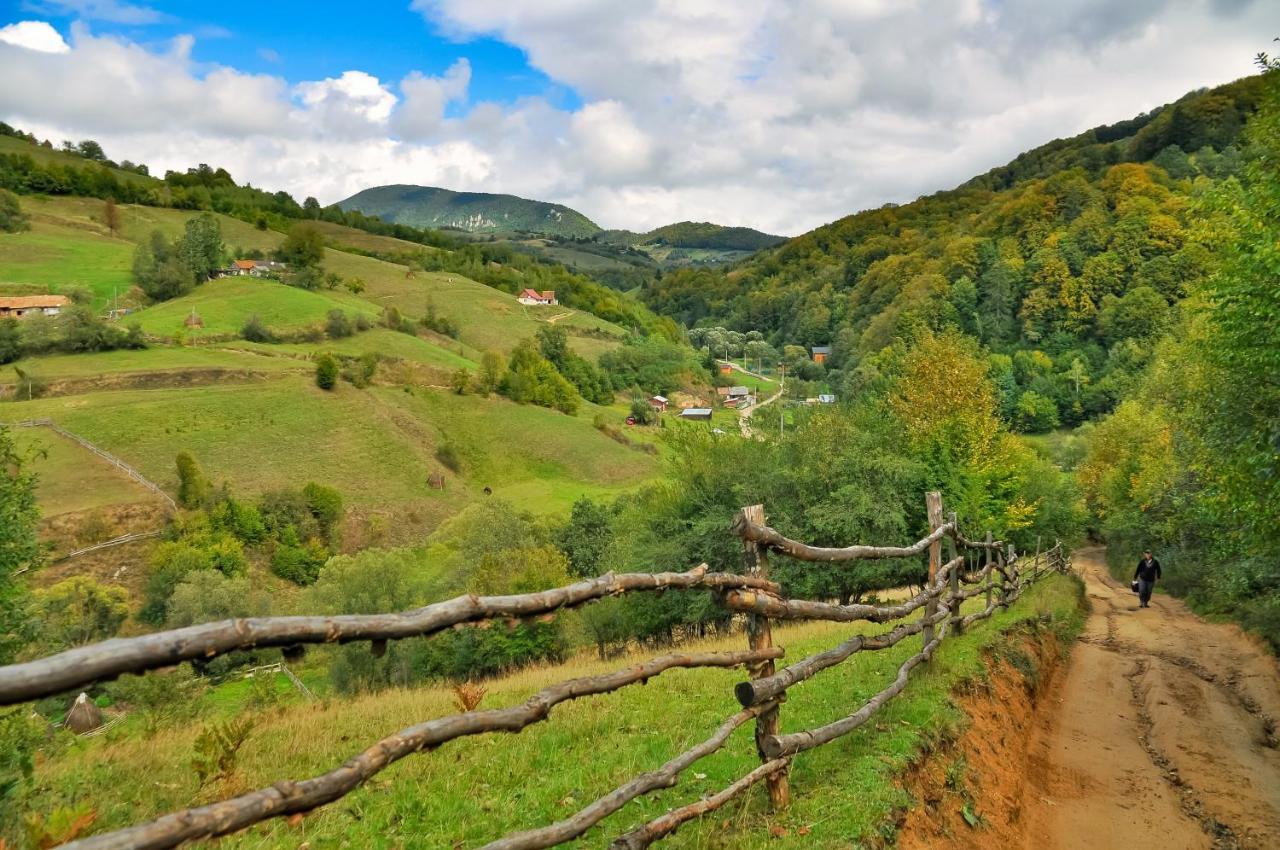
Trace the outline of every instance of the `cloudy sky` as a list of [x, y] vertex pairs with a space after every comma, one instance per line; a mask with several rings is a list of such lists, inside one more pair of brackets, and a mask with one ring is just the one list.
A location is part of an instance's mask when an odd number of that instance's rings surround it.
[[146, 162], [156, 174], [206, 161], [258, 186], [332, 203], [373, 184], [408, 183], [508, 193], [569, 204], [604, 226], [644, 229], [678, 220], [709, 220], [791, 235], [855, 211], [953, 186], [1044, 141], [1131, 116], [1196, 89], [1252, 73], [1252, 57], [1280, 34], [1280, 8], [1269, 0], [721, 0], [366, 0], [362, 3], [308, 2], [129, 3], [122, 0], [0, 0], [0, 119], [54, 140], [96, 138], [113, 158]]

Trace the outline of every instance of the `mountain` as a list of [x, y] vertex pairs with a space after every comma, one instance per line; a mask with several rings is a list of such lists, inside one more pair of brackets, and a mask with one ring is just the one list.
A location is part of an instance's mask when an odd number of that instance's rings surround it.
[[752, 252], [773, 246], [785, 241], [785, 237], [771, 235], [746, 227], [730, 227], [707, 222], [694, 222], [686, 221], [663, 226], [645, 233], [637, 233], [626, 230], [615, 230], [605, 231], [597, 237], [600, 241], [633, 246], [666, 246], [677, 248]]
[[590, 237], [602, 229], [585, 216], [567, 206], [522, 198], [511, 195], [453, 191], [441, 188], [409, 185], [390, 185], [366, 189], [340, 202], [338, 206], [344, 210], [357, 210], [365, 214], [377, 216], [388, 222], [433, 229], [446, 228], [480, 233], [523, 232], [563, 237]]
[[1242, 132], [1262, 98], [1264, 78], [1250, 77], [1214, 89], [1197, 91], [1147, 114], [1045, 144], [959, 186], [912, 202], [856, 213], [755, 254], [729, 269], [678, 269], [646, 284], [642, 296], [653, 310], [687, 324], [761, 332], [773, 346], [833, 346], [821, 379], [852, 392], [875, 377], [879, 352], [923, 329], [961, 331], [1001, 358], [996, 365], [1005, 416], [1025, 430], [1035, 431], [1096, 417], [1110, 410], [1150, 359], [1151, 341], [1175, 316], [1174, 306], [1213, 269], [1214, 258], [1199, 236], [1197, 201], [1213, 184], [1238, 174], [1242, 161]]

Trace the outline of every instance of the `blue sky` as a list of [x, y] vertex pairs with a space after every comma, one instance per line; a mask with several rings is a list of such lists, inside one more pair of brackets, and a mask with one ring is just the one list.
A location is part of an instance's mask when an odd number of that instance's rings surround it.
[[279, 0], [150, 3], [146, 0], [0, 0], [0, 120], [54, 141], [97, 139], [111, 157], [146, 163], [155, 173], [211, 162], [258, 186], [333, 203], [371, 186], [402, 183], [518, 195], [571, 205], [604, 227], [650, 228], [681, 220], [710, 221], [793, 235], [853, 212], [950, 188], [1049, 140], [1134, 116], [1192, 91], [1253, 74], [1252, 59], [1280, 30], [1275, 0], [702, 0], [368, 0], [360, 4]]
[[96, 35], [113, 35], [156, 48], [177, 36], [190, 33], [197, 38], [192, 54], [196, 61], [230, 66], [249, 72], [279, 75], [293, 81], [323, 79], [357, 67], [383, 80], [399, 80], [412, 71], [439, 75], [461, 57], [470, 60], [472, 100], [511, 103], [522, 97], [541, 96], [569, 110], [581, 103], [571, 88], [554, 82], [529, 64], [523, 50], [490, 37], [477, 35], [463, 39], [445, 37], [406, 2], [372, 0], [359, 4], [320, 1], [306, 4], [260, 0], [218, 0], [214, 2], [154, 2], [145, 4], [9, 0], [0, 25], [33, 17], [48, 21], [68, 38], [74, 21], [84, 21]]

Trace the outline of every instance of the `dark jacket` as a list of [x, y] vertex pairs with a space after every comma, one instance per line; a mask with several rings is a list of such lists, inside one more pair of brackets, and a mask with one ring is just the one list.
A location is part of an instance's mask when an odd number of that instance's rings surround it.
[[1141, 579], [1142, 581], [1152, 582], [1161, 577], [1161, 566], [1158, 560], [1153, 556], [1150, 561], [1140, 559], [1134, 575], [1135, 580]]

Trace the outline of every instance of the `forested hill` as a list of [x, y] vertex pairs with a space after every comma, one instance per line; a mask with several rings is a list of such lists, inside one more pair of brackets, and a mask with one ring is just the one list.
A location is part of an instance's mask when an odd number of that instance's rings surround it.
[[[773, 345], [833, 345], [827, 378], [837, 386], [867, 380], [871, 356], [917, 328], [957, 326], [996, 352], [1013, 356], [996, 365], [1006, 414], [1030, 431], [1083, 419], [1111, 408], [1149, 356], [1150, 344], [1170, 319], [1171, 308], [1206, 271], [1207, 253], [1193, 234], [1194, 204], [1206, 188], [1240, 170], [1240, 133], [1259, 103], [1264, 79], [1255, 77], [1194, 93], [1149, 114], [1044, 145], [951, 191], [852, 215], [757, 254], [729, 269], [689, 269], [669, 273], [646, 288], [645, 299], [656, 311], [691, 325], [723, 325], [741, 331], [760, 330]], [[1029, 391], [1023, 412], [1014, 408]]]
[[389, 185], [366, 189], [338, 203], [341, 208], [379, 217], [384, 221], [424, 228], [452, 228], [472, 232], [525, 232], [564, 237], [589, 237], [602, 229], [584, 215], [564, 205], [526, 199], [511, 195], [453, 191], [441, 188], [410, 185]]
[[660, 227], [643, 234], [625, 230], [606, 231], [599, 236], [600, 241], [628, 245], [663, 245], [675, 248], [704, 249], [751, 252], [774, 246], [786, 241], [784, 237], [767, 234], [748, 227], [730, 227], [707, 222], [696, 222], [686, 221]]

